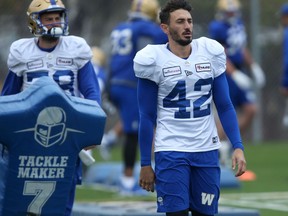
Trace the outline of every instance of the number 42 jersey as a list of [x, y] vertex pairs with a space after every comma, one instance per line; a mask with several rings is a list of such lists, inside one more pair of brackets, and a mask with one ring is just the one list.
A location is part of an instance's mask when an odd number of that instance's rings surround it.
[[226, 71], [226, 57], [223, 46], [214, 40], [203, 37], [193, 40], [191, 44], [192, 50], [190, 55], [187, 59], [183, 59], [175, 55], [168, 49], [167, 45], [148, 45], [137, 53], [134, 59], [134, 63], [135, 75], [140, 78], [148, 79], [154, 82], [158, 85], [158, 104], [155, 140], [155, 152], [160, 151], [172, 151], [195, 152], [208, 151], [220, 148], [220, 141], [218, 136], [213, 113], [213, 80]]

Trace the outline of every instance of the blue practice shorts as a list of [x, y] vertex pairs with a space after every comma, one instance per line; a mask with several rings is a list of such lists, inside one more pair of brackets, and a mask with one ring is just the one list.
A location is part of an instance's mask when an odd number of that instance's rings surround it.
[[203, 214], [212, 215], [218, 213], [218, 202], [220, 194], [220, 178], [219, 155], [218, 150], [212, 150], [214, 151], [189, 153], [183, 152], [173, 152], [169, 151], [157, 152], [155, 154], [155, 164], [156, 184], [158, 212], [175, 212], [188, 209], [196, 211]]
[[138, 133], [139, 119], [138, 101], [137, 98], [137, 88], [135, 87], [126, 86], [122, 85], [112, 85], [110, 91], [110, 96], [111, 100], [117, 108], [120, 113], [121, 120], [123, 125], [123, 129], [125, 133]]

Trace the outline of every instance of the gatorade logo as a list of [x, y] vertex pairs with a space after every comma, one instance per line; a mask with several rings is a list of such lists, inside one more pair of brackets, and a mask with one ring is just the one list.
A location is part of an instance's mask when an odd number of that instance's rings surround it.
[[206, 205], [211, 206], [212, 203], [214, 199], [215, 195], [213, 194], [209, 194], [202, 192], [201, 197], [202, 195], [202, 205]]

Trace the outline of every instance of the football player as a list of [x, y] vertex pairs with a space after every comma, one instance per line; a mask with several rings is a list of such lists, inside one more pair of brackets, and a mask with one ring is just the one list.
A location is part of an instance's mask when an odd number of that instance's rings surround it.
[[[27, 39], [20, 39], [11, 44], [8, 60], [8, 65], [9, 71], [2, 89], [2, 95], [7, 95], [16, 94], [30, 86], [36, 79], [42, 76], [47, 76], [54, 80], [63, 90], [66, 94], [78, 97], [83, 96], [87, 99], [94, 100], [101, 104], [101, 95], [95, 71], [91, 62], [92, 54], [91, 49], [83, 38], [75, 36], [69, 35], [68, 28], [67, 12], [65, 7], [61, 0], [33, 0], [30, 4], [27, 11], [28, 19], [28, 26], [31, 32], [35, 37]], [[71, 192], [67, 206], [65, 215], [70, 215], [74, 200], [76, 185], [81, 183], [82, 173], [82, 168], [80, 160], [78, 160], [78, 168], [75, 173], [75, 178], [71, 188]]]
[[133, 0], [128, 15], [128, 20], [120, 23], [115, 27], [111, 33], [111, 43], [112, 45], [109, 69], [109, 90], [110, 98], [117, 108], [119, 112], [125, 138], [123, 151], [124, 171], [123, 175], [120, 180], [121, 192], [123, 194], [133, 194], [139, 186], [136, 184], [134, 177], [134, 167], [136, 160], [138, 141], [138, 128], [139, 116], [137, 100], [137, 79], [135, 76], [133, 69], [133, 59], [137, 51], [139, 50], [148, 44], [161, 44], [167, 42], [167, 36], [164, 34], [159, 26], [158, 19], [159, 4], [157, 0]]
[[[242, 135], [250, 127], [257, 112], [256, 98], [255, 91], [255, 87], [262, 88], [265, 84], [265, 74], [261, 68], [253, 59], [247, 46], [247, 36], [244, 24], [241, 15], [241, 3], [237, 0], [218, 0], [216, 8], [217, 12], [214, 20], [209, 24], [209, 34], [211, 38], [216, 40], [224, 46], [227, 57], [227, 63], [226, 73], [229, 86], [230, 96], [234, 106], [238, 112], [238, 117], [239, 125]], [[218, 121], [218, 127], [219, 135], [223, 145], [220, 156], [221, 158], [222, 165], [226, 166], [230, 166], [229, 160], [231, 151], [229, 142], [220, 123]], [[250, 78], [248, 71], [251, 72], [253, 79]]]
[[288, 3], [284, 4], [283, 4], [280, 9], [280, 13], [281, 23], [284, 29], [283, 38], [284, 36], [283, 45], [283, 61], [284, 59], [283, 66], [283, 71], [281, 81], [280, 91], [282, 95], [286, 98], [285, 107], [285, 112], [283, 118], [283, 125], [286, 127], [288, 127], [288, 51], [287, 53], [288, 47]]
[[[220, 170], [218, 156], [218, 150], [221, 146], [215, 123], [213, 110], [214, 102], [226, 133], [232, 143], [234, 150], [232, 161], [234, 170], [238, 164], [235, 176], [241, 176], [246, 171], [246, 162], [244, 156], [242, 143], [235, 110], [230, 99], [225, 73], [226, 67], [226, 57], [224, 49], [217, 41], [202, 37], [198, 39], [193, 39], [193, 22], [191, 12], [193, 7], [185, 0], [169, 0], [160, 12], [161, 27], [168, 36], [169, 43], [160, 45], [148, 45], [137, 53], [134, 59], [134, 68], [136, 76], [139, 77], [138, 86], [138, 98], [140, 114], [139, 138], [141, 157], [141, 169], [139, 183], [142, 188], [148, 191], [154, 191], [154, 182], [156, 184], [158, 212], [165, 212], [167, 216], [188, 216], [191, 209], [193, 216], [211, 216], [217, 213], [220, 187]], [[151, 163], [151, 153], [154, 134], [154, 126], [156, 126], [155, 139], [155, 173]]]

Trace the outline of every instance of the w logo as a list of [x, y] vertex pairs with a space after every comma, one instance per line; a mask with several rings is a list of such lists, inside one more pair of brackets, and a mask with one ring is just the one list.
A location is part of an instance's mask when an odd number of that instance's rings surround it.
[[201, 197], [202, 195], [202, 205], [206, 205], [211, 206], [212, 203], [215, 196], [214, 194], [210, 194], [204, 193], [202, 191]]

